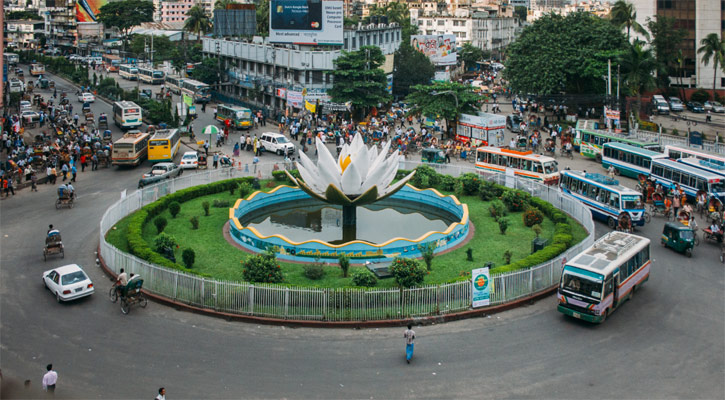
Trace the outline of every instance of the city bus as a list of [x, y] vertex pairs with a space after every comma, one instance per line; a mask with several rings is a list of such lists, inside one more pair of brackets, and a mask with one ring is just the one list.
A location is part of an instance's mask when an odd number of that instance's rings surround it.
[[229, 105], [219, 105], [217, 108], [217, 114], [216, 119], [223, 123], [228, 119], [231, 121], [231, 127], [238, 129], [249, 129], [253, 126], [251, 110], [247, 108]]
[[665, 188], [671, 189], [675, 189], [675, 184], [679, 184], [682, 191], [689, 197], [695, 199], [698, 191], [705, 191], [710, 197], [714, 196], [721, 201], [725, 200], [725, 178], [721, 175], [706, 171], [683, 163], [668, 159], [660, 159], [658, 160], [653, 160], [650, 174], [650, 178], [654, 180]]
[[37, 76], [45, 74], [45, 68], [43, 64], [37, 63], [33, 63], [35, 64], [31, 64], [30, 73], [33, 76]]
[[648, 143], [639, 141], [634, 139], [630, 139], [614, 133], [609, 133], [602, 131], [597, 131], [581, 130], [580, 154], [587, 157], [596, 159], [597, 162], [601, 162], [602, 154], [601, 156], [602, 147], [605, 143], [614, 142], [627, 144], [631, 146], [642, 148], [653, 151], [657, 151], [660, 149], [660, 145], [656, 143]]
[[563, 268], [559, 286], [557, 290], [558, 311], [571, 317], [594, 323], [602, 323], [615, 310], [626, 301], [632, 299], [636, 290], [640, 288], [649, 278], [651, 266], [650, 253], [650, 239], [618, 231], [613, 231], [603, 236], [590, 247], [567, 262]]
[[123, 130], [126, 129], [134, 129], [140, 127], [142, 123], [142, 109], [136, 103], [129, 101], [121, 101], [119, 102], [115, 102], [113, 106], [113, 113], [114, 123]]
[[18, 65], [19, 61], [19, 55], [14, 53], [4, 53], [3, 58], [4, 59], [4, 63], [10, 66]]
[[118, 72], [121, 64], [121, 60], [119, 56], [110, 54], [104, 54], [102, 58], [105, 68], [107, 72]]
[[138, 67], [138, 79], [142, 82], [155, 85], [162, 84], [164, 83], [165, 74], [163, 71], [149, 67]]
[[192, 97], [195, 103], [205, 103], [211, 100], [210, 86], [206, 84], [195, 80], [189, 79], [184, 79], [181, 86], [181, 92], [186, 95]]
[[174, 75], [167, 75], [165, 79], [165, 85], [168, 90], [180, 96], [181, 92], [181, 85], [184, 79], [178, 76]]
[[180, 138], [181, 136], [178, 129], [164, 129], [162, 130], [157, 130], [150, 139], [148, 143], [148, 159], [152, 162], [173, 161], [180, 147]]
[[137, 166], [147, 158], [148, 152], [148, 143], [150, 136], [148, 133], [143, 133], [139, 131], [132, 131], [123, 135], [123, 137], [113, 143], [112, 161], [112, 165]]
[[120, 65], [119, 70], [119, 76], [124, 79], [129, 80], [137, 80], [138, 78], [138, 70], [136, 66], [128, 64], [123, 64], [125, 65]]
[[637, 179], [641, 175], [649, 175], [651, 167], [651, 163], [653, 159], [664, 159], [667, 157], [662, 153], [653, 151], [623, 143], [615, 142], [607, 142], [602, 147], [602, 165], [607, 170], [611, 165], [618, 174]]
[[619, 185], [618, 181], [597, 173], [586, 173], [582, 171], [562, 170], [560, 180], [560, 189], [564, 194], [581, 202], [591, 210], [592, 217], [607, 222], [610, 228], [615, 229], [622, 214], [628, 213], [633, 226], [642, 226], [649, 221], [650, 215], [645, 212], [645, 206], [642, 200], [642, 194], [632, 189]]
[[490, 146], [476, 148], [476, 168], [486, 171], [499, 173], [510, 174], [530, 179], [536, 180], [548, 185], [556, 185], [559, 180], [558, 163], [554, 158], [533, 153], [532, 151], [527, 151], [523, 152]]
[[664, 153], [668, 158], [676, 160], [681, 158], [685, 158], [692, 157], [712, 163], [721, 165], [725, 166], [725, 157], [718, 155], [711, 154], [682, 147], [670, 145], [666, 145]]
[[693, 157], [689, 157], [685, 158], [680, 158], [676, 160], [677, 162], [700, 169], [702, 170], [725, 178], [725, 166], [723, 165], [713, 163], [709, 161], [703, 160], [698, 159]]

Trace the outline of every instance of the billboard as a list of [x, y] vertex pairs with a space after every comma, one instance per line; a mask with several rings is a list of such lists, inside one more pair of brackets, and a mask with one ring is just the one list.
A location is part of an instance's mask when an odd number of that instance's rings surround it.
[[108, 3], [108, 0], [76, 0], [76, 18], [77, 22], [97, 22], [97, 17], [99, 13], [100, 8], [104, 5]]
[[456, 37], [452, 34], [445, 34], [443, 35], [417, 35], [411, 36], [411, 46], [416, 50], [428, 56], [431, 61], [434, 65], [455, 65], [457, 56], [456, 49]]
[[321, 45], [343, 45], [343, 1], [337, 0], [270, 0], [270, 19], [269, 42], [282, 43]]

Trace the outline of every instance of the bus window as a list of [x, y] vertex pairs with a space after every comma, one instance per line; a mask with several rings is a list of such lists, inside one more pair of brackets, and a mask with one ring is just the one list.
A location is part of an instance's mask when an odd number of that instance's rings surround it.
[[582, 138], [582, 142], [590, 142], [590, 134], [588, 133], [584, 133], [584, 134]]
[[599, 202], [603, 203], [604, 204], [608, 204], [610, 198], [611, 192], [607, 191], [608, 190], [604, 190], [600, 192], [600, 197]]
[[532, 161], [530, 160], [522, 160], [522, 163], [521, 168], [527, 171], [532, 171]]
[[671, 173], [671, 177], [670, 179], [675, 183], [681, 183], [680, 178], [681, 178], [680, 173], [679, 171], [673, 170]]
[[670, 180], [671, 180], [672, 176], [672, 170], [669, 168], [664, 168], [664, 178]]
[[[541, 162], [536, 162], [535, 164], [536, 172], [541, 173], [545, 172], [544, 171]], [[546, 172], [549, 173], [551, 172]]]
[[611, 195], [609, 203], [611, 207], [619, 209], [619, 195], [616, 193], [611, 193]]

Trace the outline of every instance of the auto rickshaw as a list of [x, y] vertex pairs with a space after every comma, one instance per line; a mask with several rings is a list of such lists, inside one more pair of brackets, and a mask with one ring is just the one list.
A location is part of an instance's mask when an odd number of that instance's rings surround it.
[[48, 79], [44, 78], [40, 78], [38, 81], [39, 83], [39, 87], [42, 89], [48, 89], [49, 87], [49, 83]]
[[664, 226], [661, 238], [661, 244], [666, 247], [669, 247], [680, 253], [685, 253], [688, 257], [692, 257], [692, 250], [695, 245], [695, 237], [693, 229], [690, 227], [686, 226], [679, 222], [666, 222]]
[[422, 157], [422, 162], [433, 163], [438, 163], [438, 164], [446, 162], [445, 152], [443, 150], [436, 148], [424, 148], [421, 153]]

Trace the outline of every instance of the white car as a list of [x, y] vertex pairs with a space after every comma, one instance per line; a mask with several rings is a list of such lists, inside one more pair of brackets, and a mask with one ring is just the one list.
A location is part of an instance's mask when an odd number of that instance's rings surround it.
[[279, 133], [273, 132], [266, 132], [262, 134], [260, 141], [261, 145], [263, 151], [275, 153], [279, 155], [289, 154], [293, 154], [295, 150], [295, 145], [288, 140], [285, 136]]
[[725, 106], [724, 106], [720, 103], [716, 101], [706, 101], [703, 105], [704, 109], [707, 110], [711, 110], [712, 112], [719, 113], [725, 113]]
[[90, 295], [94, 293], [94, 285], [82, 268], [76, 264], [71, 264], [43, 272], [42, 278], [44, 286], [53, 294], [55, 295], [58, 302], [73, 300]]
[[22, 100], [24, 101], [20, 101], [20, 111], [30, 111], [32, 108], [31, 103], [28, 101]]
[[197, 152], [193, 151], [189, 151], [184, 153], [181, 159], [180, 168], [185, 169], [196, 169], [198, 166], [198, 160], [199, 158]]
[[81, 93], [78, 98], [78, 101], [81, 103], [86, 103], [86, 102], [90, 103], [95, 101], [95, 96], [91, 93], [86, 93]]

